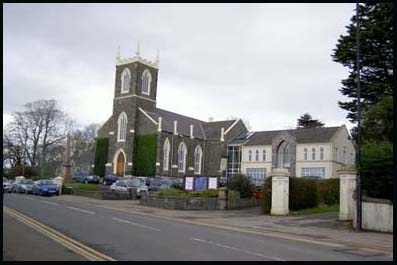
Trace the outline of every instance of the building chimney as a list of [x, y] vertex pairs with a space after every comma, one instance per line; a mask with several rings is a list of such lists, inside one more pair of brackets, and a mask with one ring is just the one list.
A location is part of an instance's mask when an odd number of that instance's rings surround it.
[[224, 142], [224, 127], [222, 127], [221, 130], [221, 136], [220, 141], [223, 142]]
[[175, 135], [179, 134], [177, 132], [177, 122], [178, 121], [174, 120], [174, 135]]
[[194, 126], [192, 125], [190, 125], [190, 138], [193, 139], [194, 138], [193, 134], [193, 130]]

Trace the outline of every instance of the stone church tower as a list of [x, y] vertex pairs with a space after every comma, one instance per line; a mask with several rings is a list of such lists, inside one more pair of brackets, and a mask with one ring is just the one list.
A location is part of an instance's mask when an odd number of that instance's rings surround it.
[[116, 58], [116, 65], [113, 108], [113, 114], [97, 133], [100, 138], [108, 137], [109, 141], [108, 162], [106, 172], [122, 175], [132, 172], [134, 136], [139, 131], [137, 122], [139, 109], [153, 112], [156, 107], [157, 81], [159, 60], [158, 55], [156, 61], [152, 62], [142, 58], [140, 55], [139, 46], [135, 56], [131, 58], [120, 59], [120, 52]]

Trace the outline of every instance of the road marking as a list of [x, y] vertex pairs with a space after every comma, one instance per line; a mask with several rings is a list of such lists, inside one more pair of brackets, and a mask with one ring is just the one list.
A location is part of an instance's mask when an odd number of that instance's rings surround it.
[[161, 230], [153, 227], [147, 226], [140, 224], [125, 220], [113, 217], [112, 219], [120, 222], [126, 223], [137, 226], [148, 229], [156, 231], [160, 231]]
[[57, 203], [44, 200], [39, 200], [42, 202], [54, 205], [60, 205]]
[[36, 199], [29, 197], [24, 197], [25, 199], [34, 200]]
[[[260, 231], [247, 229], [215, 224], [211, 223], [206, 223], [197, 221], [183, 220], [177, 218], [161, 216], [153, 214], [143, 213], [139, 211], [134, 211], [101, 205], [94, 205], [97, 207], [123, 212], [131, 214], [136, 214], [142, 216], [150, 217], [169, 221], [186, 223], [191, 224], [213, 228], [217, 228], [219, 229], [239, 232], [259, 235], [264, 236], [268, 236], [278, 238], [303, 242], [311, 244], [332, 247], [340, 247], [344, 248], [350, 244], [335, 243], [327, 241], [321, 241], [317, 239], [310, 238], [298, 235], [291, 235], [283, 232], [273, 231]], [[373, 252], [379, 252], [383, 253], [387, 255], [393, 256], [393, 253], [383, 250], [378, 249], [374, 249]], [[362, 247], [358, 247], [358, 249], [362, 249]]]
[[22, 213], [7, 207], [3, 205], [3, 212], [9, 215], [19, 221], [29, 226], [48, 237], [57, 242], [76, 253], [79, 254], [92, 261], [116, 261], [116, 260], [87, 246], [59, 232], [37, 221]]
[[237, 251], [242, 252], [247, 254], [261, 257], [267, 259], [275, 260], [280, 261], [284, 261], [286, 260], [277, 257], [267, 256], [260, 253], [250, 252], [252, 251], [245, 250], [231, 246], [226, 245], [212, 241], [196, 238], [192, 238], [189, 240], [196, 241], [207, 244], [214, 245], [220, 247]]
[[78, 211], [83, 212], [90, 214], [95, 214], [95, 212], [89, 211], [82, 209], [69, 206], [67, 208]]

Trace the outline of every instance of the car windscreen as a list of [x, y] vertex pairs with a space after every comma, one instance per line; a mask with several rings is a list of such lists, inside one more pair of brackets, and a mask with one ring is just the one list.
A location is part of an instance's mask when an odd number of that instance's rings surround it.
[[137, 179], [133, 179], [131, 180], [125, 181], [125, 183], [126, 183], [128, 187], [137, 187], [141, 186], [141, 182]]
[[45, 185], [53, 185], [56, 183], [50, 180], [44, 180], [40, 182], [40, 184]]

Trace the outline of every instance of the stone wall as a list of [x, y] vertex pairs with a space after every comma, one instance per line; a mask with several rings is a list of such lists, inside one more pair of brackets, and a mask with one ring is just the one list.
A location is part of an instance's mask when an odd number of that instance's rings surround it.
[[174, 197], [170, 197], [151, 195], [142, 196], [141, 200], [141, 204], [145, 206], [161, 208], [175, 210], [219, 210], [219, 198], [203, 198], [199, 197], [195, 198], [195, 197], [188, 198]]
[[73, 189], [71, 193], [72, 194], [74, 195], [86, 197], [101, 200], [132, 200], [137, 199], [137, 194], [135, 193], [120, 192], [104, 191], [86, 191], [77, 189]]

